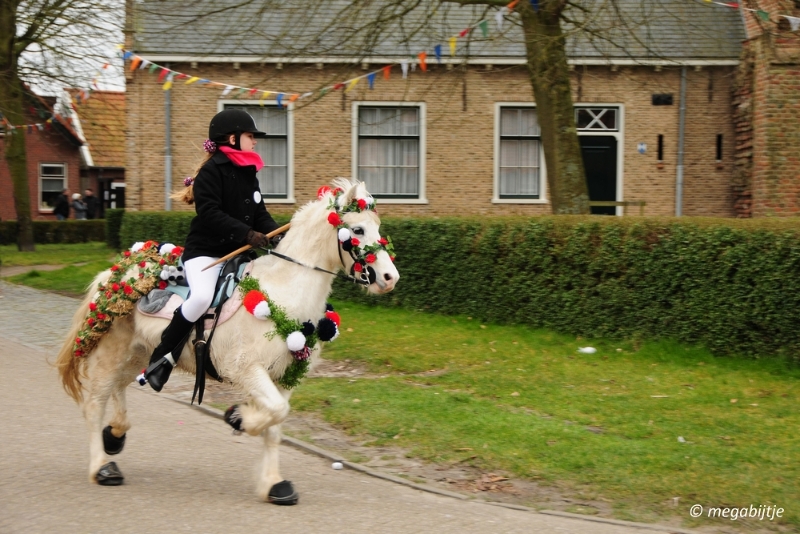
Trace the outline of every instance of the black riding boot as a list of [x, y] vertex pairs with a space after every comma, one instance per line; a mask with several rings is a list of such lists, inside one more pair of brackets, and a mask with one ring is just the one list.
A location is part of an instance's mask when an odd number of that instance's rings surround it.
[[195, 323], [185, 319], [179, 307], [175, 312], [172, 320], [162, 334], [161, 343], [155, 349], [151, 357], [149, 366], [144, 373], [144, 377], [155, 391], [160, 392], [167, 381], [173, 368], [176, 364], [181, 352], [174, 350], [178, 347], [182, 348]]

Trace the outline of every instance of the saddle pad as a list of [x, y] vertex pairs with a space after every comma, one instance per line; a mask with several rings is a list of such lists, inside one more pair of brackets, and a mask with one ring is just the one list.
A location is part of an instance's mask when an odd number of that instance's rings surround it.
[[[176, 309], [184, 302], [184, 298], [177, 294], [173, 294], [161, 309], [152, 311], [146, 311], [142, 306], [144, 303], [145, 299], [140, 299], [138, 307], [138, 311], [145, 316], [160, 318], [171, 320]], [[242, 297], [240, 291], [234, 290], [232, 295], [223, 305], [220, 314], [218, 325], [223, 323], [231, 317], [238, 309], [242, 304]], [[210, 330], [213, 325], [213, 320], [207, 319], [204, 325], [204, 330]], [[246, 276], [251, 270], [252, 264], [248, 263], [242, 274], [242, 277]], [[207, 313], [213, 313], [216, 308], [210, 308]]]

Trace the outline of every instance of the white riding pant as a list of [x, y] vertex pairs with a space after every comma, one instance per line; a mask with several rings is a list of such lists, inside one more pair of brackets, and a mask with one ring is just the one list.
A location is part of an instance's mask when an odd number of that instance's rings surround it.
[[197, 321], [207, 311], [213, 300], [216, 282], [223, 267], [222, 263], [203, 271], [203, 269], [219, 258], [200, 256], [184, 262], [185, 273], [190, 289], [190, 297], [182, 304], [181, 313], [186, 320], [193, 322]]

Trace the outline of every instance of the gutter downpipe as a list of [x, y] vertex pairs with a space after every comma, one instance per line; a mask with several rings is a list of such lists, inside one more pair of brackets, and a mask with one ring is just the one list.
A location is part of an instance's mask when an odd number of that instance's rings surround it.
[[172, 207], [171, 197], [170, 199], [171, 191], [172, 159], [171, 148], [171, 88], [164, 91], [165, 97], [165, 173], [164, 177], [165, 199], [165, 211], [171, 211]]
[[685, 122], [686, 100], [686, 89], [687, 67], [683, 66], [681, 70], [680, 98], [679, 121], [678, 156], [676, 178], [675, 216], [678, 217], [682, 216], [683, 184], [684, 186], [684, 167], [683, 163], [684, 157], [684, 144]]

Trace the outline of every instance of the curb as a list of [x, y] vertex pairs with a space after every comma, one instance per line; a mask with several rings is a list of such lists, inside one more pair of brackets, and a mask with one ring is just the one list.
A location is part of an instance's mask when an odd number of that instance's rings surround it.
[[[488, 501], [445, 490], [414, 483], [403, 478], [379, 472], [362, 465], [344, 460], [338, 455], [309, 443], [287, 436], [282, 436], [282, 442], [299, 450], [333, 461], [341, 462], [347, 468], [370, 476], [422, 491], [473, 503], [506, 508], [515, 510], [567, 518], [590, 522], [608, 524], [653, 531], [665, 532], [673, 534], [700, 534], [699, 531], [661, 525], [626, 521], [578, 514], [553, 510], [536, 509], [520, 505]], [[171, 394], [158, 394], [150, 390], [134, 389], [153, 394], [188, 407], [224, 421], [224, 414], [221, 410], [207, 406], [191, 404], [185, 400]], [[133, 383], [130, 387], [137, 385]]]

